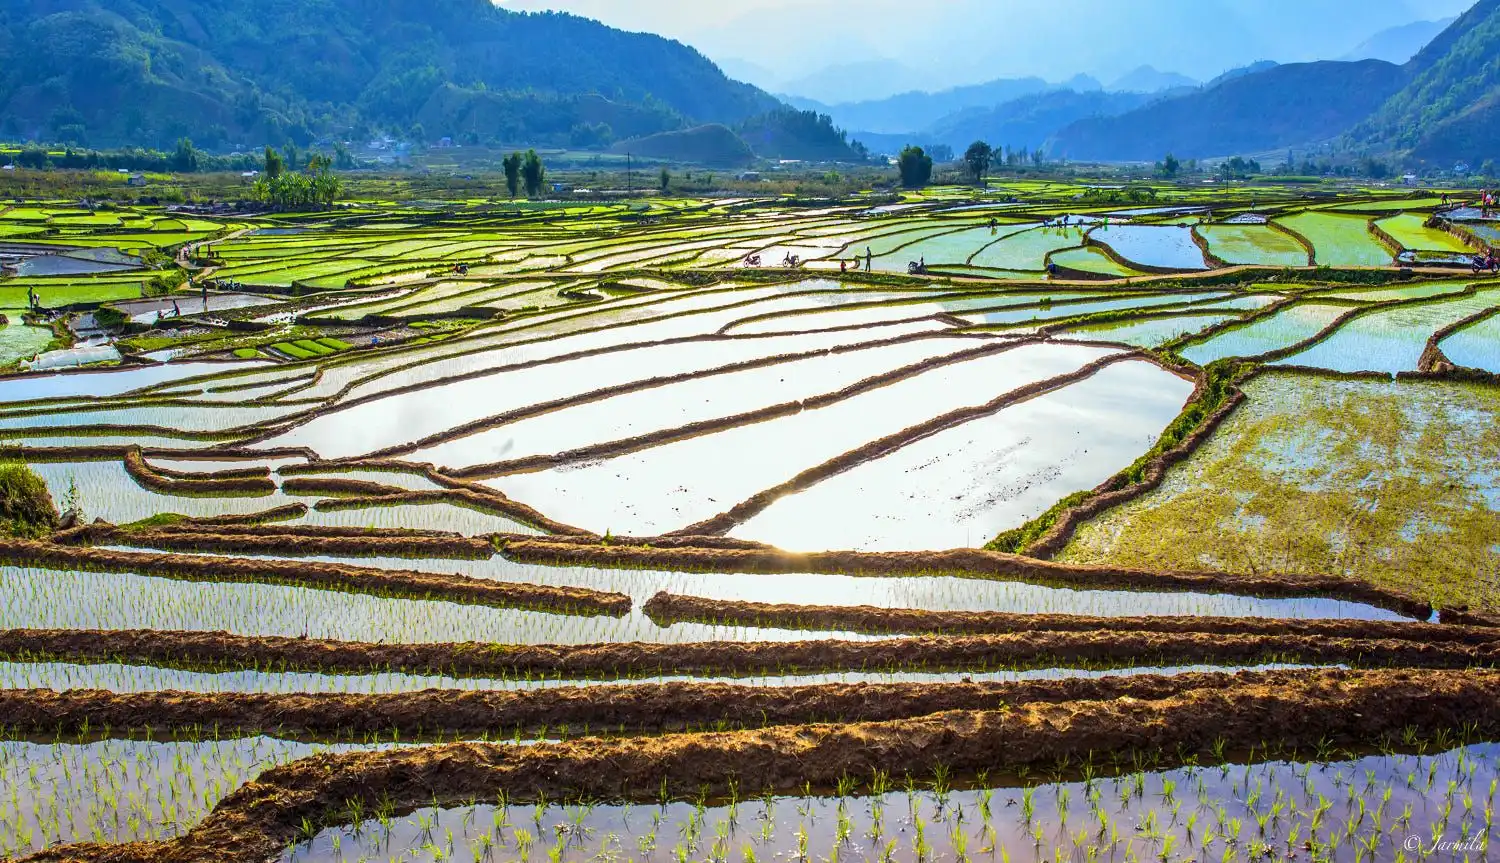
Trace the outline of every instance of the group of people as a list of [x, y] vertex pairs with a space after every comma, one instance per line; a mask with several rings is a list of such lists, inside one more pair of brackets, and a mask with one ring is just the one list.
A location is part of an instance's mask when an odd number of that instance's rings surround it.
[[[861, 271], [861, 262], [860, 257], [856, 253], [856, 257], [851, 262], [840, 259], [840, 273], [849, 272], [851, 267], [854, 272]], [[867, 246], [864, 256], [863, 269], [867, 272], [872, 270], [873, 258], [872, 248]]]

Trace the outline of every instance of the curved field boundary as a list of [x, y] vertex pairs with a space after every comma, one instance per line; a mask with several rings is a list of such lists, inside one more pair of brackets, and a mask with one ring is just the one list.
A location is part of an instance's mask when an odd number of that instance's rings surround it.
[[162, 472], [147, 463], [139, 447], [130, 447], [125, 451], [122, 462], [125, 471], [137, 484], [146, 489], [179, 496], [230, 495], [265, 495], [275, 493], [277, 485], [270, 477], [269, 468], [262, 471], [232, 471], [206, 475], [175, 472]]
[[[605, 346], [546, 358], [483, 368], [434, 380], [401, 386], [338, 403], [339, 394], [328, 397], [321, 409], [297, 416], [283, 428], [274, 428], [244, 442], [249, 443], [264, 441], [314, 419], [401, 394], [504, 373], [577, 360], [596, 356], [671, 345], [723, 342], [731, 338], [714, 333]], [[678, 382], [696, 375], [740, 370], [783, 361], [817, 356], [832, 350], [858, 349], [853, 346], [841, 346], [835, 349], [790, 353], [754, 359], [698, 372], [664, 376], [623, 384], [523, 408], [464, 424], [457, 429], [482, 428], [532, 413], [554, 410], [587, 400], [602, 398], [616, 390], [627, 392], [626, 387], [645, 388]], [[942, 332], [909, 334], [859, 346], [871, 347], [942, 334]], [[424, 444], [419, 441], [386, 448], [360, 458], [368, 459], [401, 452]], [[737, 336], [733, 340], [781, 337], [800, 333], [776, 333], [772, 334]], [[377, 374], [349, 383], [340, 392], [346, 392], [366, 379], [376, 379], [386, 374]], [[421, 440], [442, 440], [444, 435], [459, 436], [454, 429]], [[502, 346], [507, 349], [532, 342]], [[453, 357], [439, 357], [428, 362], [436, 362]]]
[[1063, 762], [1087, 763], [1106, 752], [1120, 765], [1133, 755], [1178, 762], [1211, 754], [1224, 740], [1259, 742], [1280, 749], [1396, 740], [1403, 731], [1418, 736], [1461, 730], [1468, 736], [1500, 730], [1500, 676], [1446, 672], [1390, 672], [1343, 676], [1310, 675], [1295, 682], [1246, 680], [1239, 686], [1188, 690], [1162, 699], [1119, 699], [1023, 704], [996, 711], [950, 711], [913, 719], [834, 725], [812, 725], [610, 741], [596, 739], [521, 747], [491, 744], [466, 744], [311, 758], [270, 770], [222, 800], [205, 821], [177, 839], [116, 845], [62, 845], [24, 858], [31, 863], [108, 860], [112, 863], [212, 863], [273, 860], [303, 833], [340, 825], [354, 800], [367, 812], [382, 805], [400, 812], [504, 793], [508, 800], [524, 803], [542, 799], [643, 800], [658, 793], [670, 798], [750, 792], [791, 793], [807, 787], [827, 788], [851, 777], [930, 773], [940, 765], [962, 777], [983, 770], [1006, 773]]
[[1282, 233], [1296, 241], [1307, 253], [1307, 267], [1316, 267], [1316, 251], [1311, 241], [1301, 234], [1290, 228], [1278, 222], [1273, 218], [1268, 218], [1265, 224], [1272, 230]]
[[[491, 335], [524, 334], [521, 339], [493, 347], [512, 348], [556, 338], [556, 335], [541, 335], [530, 338], [524, 336], [527, 330], [555, 324], [575, 318], [614, 310], [608, 303], [591, 305], [587, 309], [564, 315], [537, 315], [513, 329], [501, 330]], [[609, 322], [568, 332], [570, 336], [644, 324], [672, 318], [702, 314], [753, 305], [762, 300], [751, 299], [703, 309], [697, 309], [633, 320]], [[371, 373], [351, 380], [337, 392], [330, 395], [326, 401], [331, 404], [356, 387], [380, 378], [395, 375], [410, 369], [452, 358], [455, 354], [415, 359], [411, 363]], [[495, 367], [405, 387], [400, 387], [340, 404], [341, 408], [361, 403], [365, 400], [428, 387], [440, 383], [469, 379], [527, 366], [524, 362], [515, 366]], [[532, 361], [531, 365], [555, 362], [614, 351], [684, 341], [710, 339], [708, 335], [604, 347], [538, 361]], [[769, 278], [733, 288], [695, 292], [731, 295], [738, 291], [747, 291], [770, 284], [788, 283], [806, 280], [807, 276], [783, 272], [778, 278]], [[395, 356], [405, 351], [419, 351], [431, 345], [413, 345], [386, 351], [385, 356]], [[829, 292], [827, 290], [790, 291], [780, 296], [797, 296]], [[469, 335], [500, 326], [497, 321], [468, 330]], [[623, 272], [616, 277], [626, 277]]]
[[866, 378], [835, 391], [821, 394], [804, 400], [781, 403], [734, 415], [706, 420], [623, 439], [603, 442], [565, 451], [442, 471], [443, 475], [463, 479], [482, 479], [513, 473], [542, 470], [570, 463], [613, 457], [699, 436], [824, 407], [881, 387], [939, 368], [1039, 342], [1040, 338], [1028, 337], [983, 345], [975, 349], [931, 358]]
[[1215, 269], [1227, 267], [1230, 263], [1211, 251], [1208, 241], [1199, 231], [1201, 223], [1190, 226], [1190, 238], [1199, 249], [1209, 267]]
[[1498, 377], [1484, 370], [1456, 366], [1441, 350], [1440, 343], [1449, 336], [1461, 330], [1490, 318], [1500, 313], [1500, 304], [1462, 318], [1436, 331], [1430, 336], [1418, 361], [1417, 371], [1426, 374], [1443, 374], [1458, 375], [1467, 380], [1477, 380], [1493, 379]]
[[633, 604], [627, 595], [585, 589], [493, 581], [463, 576], [371, 568], [319, 562], [229, 558], [176, 554], [149, 554], [64, 546], [17, 540], [0, 540], [0, 559], [15, 564], [57, 569], [136, 574], [188, 581], [295, 584], [323, 589], [536, 610], [552, 610], [575, 615], [624, 615]]
[[1334, 638], [1313, 634], [1227, 634], [1212, 632], [1097, 631], [1038, 631], [985, 635], [928, 635], [856, 641], [829, 638], [782, 642], [614, 642], [590, 644], [522, 644], [456, 643], [379, 644], [210, 632], [142, 630], [0, 630], [0, 655], [27, 662], [119, 663], [212, 670], [303, 671], [326, 673], [400, 673], [485, 678], [584, 680], [679, 675], [765, 676], [842, 672], [967, 671], [1074, 668], [1169, 667], [1187, 664], [1246, 665], [1271, 662], [1389, 667], [1471, 668], [1500, 664], [1500, 644], [1372, 638]]
[[405, 490], [386, 495], [367, 497], [329, 498], [317, 502], [313, 508], [321, 512], [362, 509], [377, 506], [442, 503], [452, 504], [504, 516], [520, 523], [531, 525], [551, 534], [596, 537], [592, 532], [553, 520], [528, 505], [513, 500], [493, 489], [459, 480], [442, 478], [441, 482], [450, 488], [423, 490]]
[[[1180, 357], [1178, 352], [1181, 348], [1203, 343], [1224, 332], [1238, 327], [1247, 326], [1274, 315], [1306, 300], [1298, 295], [1291, 295], [1282, 300], [1275, 302], [1236, 319], [1227, 320], [1210, 326], [1194, 333], [1186, 334], [1159, 347], [1158, 352], [1172, 357], [1187, 367], [1193, 364], [1189, 361]], [[1328, 304], [1340, 304], [1340, 301], [1333, 301]]]
[[[1169, 468], [1189, 458], [1246, 397], [1238, 385], [1261, 369], [1254, 364], [1240, 367], [1227, 365], [1204, 373], [1183, 412], [1163, 436], [1164, 442], [1176, 427], [1187, 432], [1168, 448], [1161, 443], [1142, 459], [1094, 489], [1066, 498], [1033, 521], [998, 536], [986, 547], [1048, 559], [1061, 552], [1084, 522], [1159, 487]], [[1397, 307], [1434, 302], [1432, 298], [1406, 298], [1353, 307], [1316, 334], [1290, 346], [1256, 356], [1254, 361], [1266, 362], [1294, 355], [1334, 335], [1341, 327], [1356, 317]], [[1179, 342], [1170, 343], [1162, 348], [1170, 357], [1181, 344], [1198, 343], [1211, 335], [1279, 311], [1301, 300], [1293, 298], [1240, 321], [1229, 321]], [[1390, 375], [1376, 372], [1337, 373], [1313, 367], [1277, 366], [1277, 370], [1339, 378], [1368, 377], [1390, 380]], [[1443, 300], [1477, 294], [1478, 287], [1473, 284]]]
[[[1331, 337], [1340, 329], [1355, 318], [1401, 307], [1445, 302], [1459, 298], [1476, 296], [1480, 287], [1470, 284], [1460, 291], [1435, 297], [1418, 297], [1389, 300], [1356, 307], [1334, 319], [1326, 328], [1306, 339], [1286, 347], [1259, 355], [1253, 359], [1263, 363], [1271, 362], [1295, 355]], [[1389, 379], [1391, 375], [1378, 373]]]
[[[1206, 373], [1197, 378], [1195, 389], [1184, 409], [1165, 431], [1154, 448], [1135, 463], [1093, 489], [1067, 498], [1032, 522], [997, 536], [988, 547], [1013, 551], [1041, 558], [1049, 558], [1061, 551], [1083, 523], [1111, 507], [1127, 502], [1160, 486], [1170, 468], [1190, 457], [1243, 401], [1245, 396], [1238, 386], [1239, 376], [1231, 370], [1225, 378], [1221, 372]], [[1176, 441], [1167, 447], [1162, 445], [1176, 436]]]
[[1423, 620], [1431, 615], [1431, 604], [1412, 595], [1378, 587], [1357, 579], [1332, 575], [1155, 571], [1060, 563], [1025, 556], [978, 549], [912, 552], [864, 552], [844, 551], [795, 553], [772, 549], [633, 546], [554, 542], [544, 537], [505, 541], [500, 552], [507, 558], [521, 562], [620, 568], [757, 573], [819, 573], [873, 576], [940, 574], [1023, 582], [1080, 589], [1131, 589], [1161, 591], [1194, 591], [1268, 597], [1324, 597], [1367, 603]]
[[1392, 252], [1393, 260], [1403, 252], [1406, 251], [1406, 247], [1387, 232], [1376, 224], [1377, 219], [1372, 217], [1367, 221], [1367, 229], [1382, 245]]
[[[721, 731], [807, 723], [888, 721], [958, 710], [999, 710], [1006, 706], [1120, 698], [1161, 699], [1198, 689], [1226, 689], [1248, 684], [1293, 685], [1309, 676], [1302, 670], [1240, 673], [1193, 672], [1176, 675], [1151, 674], [1009, 682], [902, 683], [765, 686], [688, 682], [622, 684], [501, 691], [426, 690], [422, 692], [379, 694], [294, 694], [158, 692], [119, 694], [102, 691], [0, 690], [0, 721], [7, 729], [65, 735], [83, 734], [104, 727], [121, 732], [147, 728], [216, 728], [237, 733], [329, 739], [443, 735], [495, 736], [512, 730], [524, 739], [559, 728], [610, 735], [701, 730], [711, 727]], [[1329, 672], [1330, 680], [1349, 679], [1360, 672]]]
[[[855, 344], [815, 350], [770, 355], [701, 370], [639, 379], [560, 398], [535, 403], [455, 426], [419, 439], [380, 449], [360, 457], [324, 463], [329, 464], [357, 464], [369, 459], [384, 459], [412, 452], [485, 431], [516, 421], [625, 394], [726, 374], [774, 366], [782, 363], [875, 349], [933, 338], [972, 338], [977, 340], [983, 337], [940, 331], [911, 333]], [[675, 342], [716, 342], [730, 337], [716, 336], [693, 337]], [[339, 408], [349, 407], [364, 400], [357, 400]]]
[[160, 534], [193, 534], [209, 532], [205, 529], [223, 523], [233, 526], [232, 534], [280, 538], [289, 542], [297, 538], [316, 537], [391, 537], [437, 539], [470, 539], [462, 534], [450, 531], [406, 528], [377, 528], [327, 525], [242, 523], [218, 521], [214, 518], [200, 519], [194, 518], [175, 523], [151, 526], [151, 530]]
[[1200, 272], [1199, 270], [1156, 266], [1143, 264], [1127, 259], [1104, 241], [1093, 238], [1093, 228], [1084, 237], [1084, 246], [1096, 248], [1113, 261], [1123, 267], [1150, 275], [1159, 275], [1166, 276], [1190, 274]]
[[1253, 617], [1169, 616], [1130, 617], [954, 611], [864, 606], [830, 606], [764, 603], [710, 599], [659, 591], [640, 610], [661, 627], [681, 622], [819, 631], [844, 631], [883, 634], [1002, 634], [1103, 631], [1173, 633], [1212, 633], [1246, 635], [1306, 635], [1333, 638], [1371, 638], [1500, 646], [1500, 630], [1409, 621], [1386, 621], [1343, 619], [1293, 619]]
[[368, 497], [400, 494], [407, 489], [370, 481], [358, 480], [339, 477], [315, 476], [294, 476], [283, 480], [281, 487], [283, 493], [291, 495], [313, 496], [318, 495], [350, 495]]
[[1424, 226], [1442, 230], [1473, 248], [1481, 250], [1490, 249], [1494, 247], [1493, 241], [1483, 238], [1463, 224], [1450, 221], [1440, 215], [1434, 215]]
[[683, 536], [724, 534], [763, 511], [781, 497], [803, 490], [827, 478], [895, 451], [912, 442], [971, 420], [990, 415], [1015, 404], [1062, 388], [1087, 378], [1113, 363], [1146, 357], [1143, 353], [1130, 350], [1093, 361], [1072, 372], [1024, 385], [981, 405], [962, 408], [934, 417], [900, 431], [875, 440], [802, 472], [782, 483], [763, 491], [717, 515], [669, 534]]
[[147, 530], [109, 529], [94, 525], [84, 537], [90, 544], [130, 546], [171, 551], [195, 551], [244, 555], [357, 556], [481, 560], [490, 558], [495, 552], [495, 546], [487, 539], [455, 536], [407, 535], [382, 535], [371, 532], [339, 534], [252, 532], [226, 526], [217, 530], [211, 526], [184, 525], [174, 530]]

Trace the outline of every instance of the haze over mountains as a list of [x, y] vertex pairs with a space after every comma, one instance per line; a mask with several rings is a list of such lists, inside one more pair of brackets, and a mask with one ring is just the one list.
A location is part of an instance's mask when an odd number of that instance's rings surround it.
[[[768, 42], [765, 55], [730, 67], [740, 74], [772, 74], [809, 91], [884, 95], [841, 103], [775, 94], [729, 77], [694, 47], [651, 33], [631, 33], [568, 14], [519, 14], [481, 0], [265, 0], [253, 5], [234, 0], [0, 0], [0, 136], [88, 146], [170, 145], [181, 135], [218, 148], [390, 134], [416, 140], [630, 150], [639, 139], [668, 158], [729, 164], [757, 157], [857, 161], [860, 140], [885, 153], [910, 143], [964, 146], [977, 139], [1072, 159], [1151, 160], [1171, 151], [1184, 158], [1252, 154], [1327, 143], [1415, 159], [1480, 161], [1496, 150], [1500, 95], [1500, 0], [1482, 0], [1446, 25], [1427, 19], [1451, 0], [1395, 0], [1360, 11], [1366, 31], [1335, 30], [1350, 61], [1277, 62], [1245, 53], [1259, 45], [1279, 44], [1283, 61], [1308, 53], [1315, 35], [1328, 51], [1330, 23], [1351, 9], [1345, 0], [1296, 0], [1297, 27], [1269, 18], [1283, 0], [1248, 7], [1230, 0], [1162, 1], [1149, 7], [1092, 0], [1063, 0], [1044, 9], [962, 0], [936, 6], [930, 15], [951, 24], [955, 8], [972, 16], [934, 43], [925, 17], [894, 43], [861, 14], [836, 33], [846, 51], [828, 52], [815, 70], [776, 64], [783, 51], [827, 42], [820, 24], [846, 0], [748, 0], [718, 15], [761, 13], [759, 32], [735, 36], [740, 48]], [[596, 0], [506, 0], [507, 5], [549, 3], [646, 20], [668, 0], [599, 5]], [[995, 70], [1025, 69], [972, 84], [942, 87], [942, 79], [965, 73], [979, 57]], [[1055, 20], [1058, 27], [994, 46], [992, 34]], [[945, 62], [882, 58], [876, 43], [895, 52], [927, 51]], [[715, 7], [677, 4], [678, 17], [712, 14]], [[1142, 46], [1128, 37], [1144, 27], [1156, 41]], [[869, 0], [858, 8], [873, 16], [888, 0]], [[1226, 72], [1224, 61], [1237, 56], [1245, 62]]]

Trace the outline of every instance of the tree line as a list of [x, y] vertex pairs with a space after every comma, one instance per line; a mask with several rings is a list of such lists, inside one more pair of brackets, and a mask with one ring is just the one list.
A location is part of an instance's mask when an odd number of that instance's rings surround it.
[[538, 197], [543, 190], [545, 177], [545, 168], [541, 159], [534, 149], [528, 149], [525, 154], [514, 152], [504, 158], [502, 164], [509, 196], [515, 198], [523, 185], [527, 197]]
[[[1009, 167], [1018, 167], [1029, 161], [1033, 167], [1043, 166], [1046, 156], [1040, 148], [1028, 151], [1025, 147], [1017, 149], [1007, 146], [995, 148], [986, 142], [979, 140], [972, 143], [958, 160], [963, 172], [977, 184], [982, 185], [992, 165], [997, 161]], [[946, 147], [925, 149], [919, 146], [909, 145], [902, 150], [897, 159], [897, 167], [902, 185], [908, 188], [918, 188], [931, 182], [933, 164], [936, 156], [944, 161], [952, 159], [952, 150]]]
[[[342, 193], [342, 183], [333, 173], [333, 159], [322, 154], [314, 153], [307, 158], [304, 170], [299, 172], [289, 167], [287, 157], [267, 145], [264, 154], [261, 177], [257, 178], [254, 189], [257, 198], [277, 208], [290, 209], [314, 206], [331, 206]], [[297, 163], [293, 155], [292, 164]]]

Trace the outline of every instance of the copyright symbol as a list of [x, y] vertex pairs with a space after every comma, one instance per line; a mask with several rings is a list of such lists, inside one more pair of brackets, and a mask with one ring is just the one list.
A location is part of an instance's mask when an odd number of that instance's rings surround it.
[[1420, 838], [1415, 835], [1410, 835], [1404, 840], [1403, 845], [1404, 849], [1408, 851], [1415, 851], [1420, 850], [1422, 846]]

